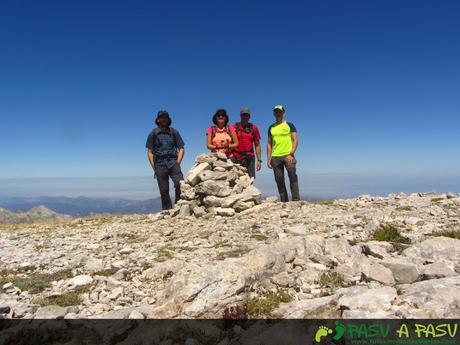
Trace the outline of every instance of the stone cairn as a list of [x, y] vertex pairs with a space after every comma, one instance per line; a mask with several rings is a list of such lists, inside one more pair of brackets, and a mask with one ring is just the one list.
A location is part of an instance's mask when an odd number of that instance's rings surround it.
[[181, 198], [173, 209], [169, 211], [169, 215], [173, 217], [178, 216], [182, 218], [189, 216], [202, 217], [208, 215], [217, 216], [232, 216], [236, 213], [244, 211], [253, 207], [257, 204], [261, 203], [262, 196], [260, 191], [256, 187], [252, 185], [253, 179], [248, 176], [246, 168], [238, 164], [233, 163], [224, 153], [212, 153], [208, 154], [201, 154], [195, 158], [196, 163], [181, 182]]

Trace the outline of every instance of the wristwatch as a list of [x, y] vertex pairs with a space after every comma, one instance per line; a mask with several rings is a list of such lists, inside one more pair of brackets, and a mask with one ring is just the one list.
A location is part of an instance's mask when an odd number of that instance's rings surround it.
[[258, 162], [262, 163], [262, 160], [260, 159], [258, 159]]

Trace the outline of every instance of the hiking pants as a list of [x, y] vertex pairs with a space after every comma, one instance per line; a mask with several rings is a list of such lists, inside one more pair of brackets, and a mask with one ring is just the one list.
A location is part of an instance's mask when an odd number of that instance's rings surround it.
[[233, 157], [231, 160], [235, 163], [237, 163], [246, 168], [247, 168], [247, 172], [250, 177], [254, 177], [255, 179], [255, 170], [256, 172], [255, 165], [255, 158], [254, 156], [248, 159], [244, 158], [239, 158]]
[[296, 172], [296, 162], [295, 157], [292, 165], [286, 165], [285, 160], [286, 156], [282, 156], [278, 157], [271, 157], [271, 163], [281, 202], [285, 202], [289, 201], [289, 199], [285, 183], [284, 169], [286, 169], [289, 178], [292, 201], [296, 201], [300, 200], [298, 181], [298, 178]]
[[162, 206], [163, 210], [171, 209], [173, 207], [171, 199], [169, 193], [169, 178], [171, 178], [174, 184], [175, 192], [175, 204], [180, 198], [181, 191], [180, 188], [180, 181], [183, 180], [183, 175], [179, 163], [176, 162], [173, 166], [169, 168], [165, 166], [161, 165], [156, 167], [156, 174], [161, 198]]

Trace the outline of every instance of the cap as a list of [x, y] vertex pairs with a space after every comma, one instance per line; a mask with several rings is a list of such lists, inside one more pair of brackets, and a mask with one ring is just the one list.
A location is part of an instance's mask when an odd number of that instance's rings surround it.
[[244, 114], [248, 114], [251, 115], [251, 110], [249, 108], [245, 107], [241, 109], [240, 114], [240, 115]]
[[276, 105], [273, 110], [280, 110], [284, 112], [285, 110], [284, 106], [282, 105]]

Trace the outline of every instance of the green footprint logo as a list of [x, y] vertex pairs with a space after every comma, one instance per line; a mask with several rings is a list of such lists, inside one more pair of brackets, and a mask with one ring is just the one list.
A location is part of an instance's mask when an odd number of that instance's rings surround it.
[[332, 334], [333, 330], [325, 326], [319, 326], [319, 327], [316, 333], [314, 338], [317, 343], [319, 343], [321, 340], [321, 338], [330, 334]]
[[335, 321], [335, 334], [332, 339], [334, 340], [338, 340], [342, 338], [344, 334], [346, 329], [345, 325], [344, 325], [338, 321]]

